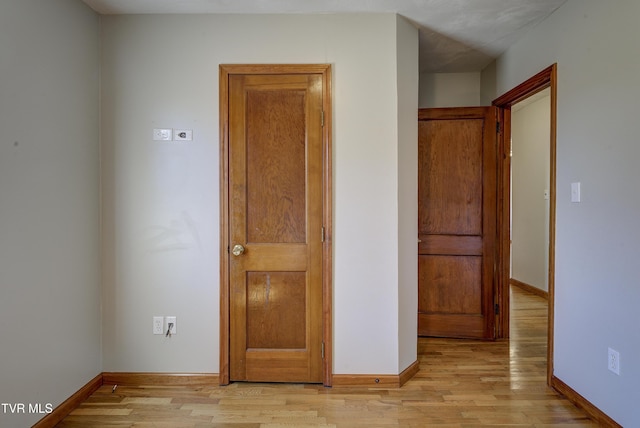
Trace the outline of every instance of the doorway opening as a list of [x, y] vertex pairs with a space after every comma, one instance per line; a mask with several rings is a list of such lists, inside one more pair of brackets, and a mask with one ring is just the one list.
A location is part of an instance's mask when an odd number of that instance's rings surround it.
[[509, 320], [511, 271], [512, 203], [512, 161], [511, 157], [512, 109], [517, 104], [543, 91], [548, 90], [550, 100], [549, 147], [548, 155], [549, 161], [548, 184], [548, 267], [547, 271], [548, 293], [547, 356], [547, 383], [551, 384], [553, 373], [553, 330], [554, 308], [555, 248], [556, 186], [556, 128], [557, 94], [557, 65], [554, 64], [493, 101], [493, 105], [499, 108], [500, 121], [502, 125], [499, 141], [499, 150], [500, 162], [498, 170], [499, 190], [500, 188], [498, 215], [499, 230], [498, 259], [497, 303], [501, 309], [497, 319], [497, 338], [509, 338]]

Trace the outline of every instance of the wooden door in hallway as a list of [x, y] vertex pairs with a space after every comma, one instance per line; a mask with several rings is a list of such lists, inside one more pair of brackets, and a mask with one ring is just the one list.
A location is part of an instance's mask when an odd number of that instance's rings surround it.
[[419, 109], [419, 143], [418, 282], [418, 335], [425, 336], [476, 338], [491, 339], [495, 337], [494, 288], [496, 247], [497, 173], [497, 109], [493, 107]]
[[323, 184], [323, 73], [251, 73], [228, 75], [228, 206], [229, 338], [229, 381], [323, 382]]

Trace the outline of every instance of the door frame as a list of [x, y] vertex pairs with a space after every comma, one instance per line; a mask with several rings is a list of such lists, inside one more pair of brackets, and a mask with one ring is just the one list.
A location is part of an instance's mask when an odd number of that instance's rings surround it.
[[323, 124], [322, 133], [323, 155], [323, 217], [322, 282], [323, 306], [322, 310], [323, 340], [323, 385], [332, 386], [332, 227], [332, 138], [331, 89], [332, 77], [330, 64], [220, 64], [219, 70], [220, 160], [220, 348], [219, 385], [226, 385], [230, 383], [230, 273], [229, 264], [230, 260], [229, 247], [230, 243], [229, 216], [229, 75], [238, 74], [321, 74], [323, 83]]
[[556, 205], [556, 141], [557, 119], [557, 64], [553, 64], [496, 99], [491, 104], [499, 108], [499, 121], [502, 125], [498, 139], [500, 160], [499, 164], [498, 179], [499, 204], [498, 209], [498, 281], [496, 301], [500, 308], [500, 313], [497, 318], [497, 338], [509, 338], [509, 321], [510, 245], [510, 199], [511, 179], [510, 175], [511, 161], [509, 154], [511, 149], [511, 109], [513, 105], [545, 89], [550, 88], [551, 113], [550, 118], [550, 193], [549, 222], [548, 319], [547, 346], [547, 384], [551, 385], [553, 373], [554, 337], [555, 267]]

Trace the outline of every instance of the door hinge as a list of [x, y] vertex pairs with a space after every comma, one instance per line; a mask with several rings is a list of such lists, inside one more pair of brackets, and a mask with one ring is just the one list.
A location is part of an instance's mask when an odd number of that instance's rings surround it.
[[325, 117], [324, 112], [325, 111], [321, 111], [321, 127], [324, 127], [325, 120], [324, 115]]
[[499, 304], [495, 304], [494, 307], [495, 315], [499, 315], [500, 311], [500, 309]]
[[325, 345], [323, 341], [321, 344], [321, 357], [324, 361], [325, 355]]
[[321, 228], [321, 242], [324, 242], [325, 240], [325, 228], [323, 225]]
[[501, 128], [500, 126], [500, 122], [496, 122], [496, 133], [500, 133]]

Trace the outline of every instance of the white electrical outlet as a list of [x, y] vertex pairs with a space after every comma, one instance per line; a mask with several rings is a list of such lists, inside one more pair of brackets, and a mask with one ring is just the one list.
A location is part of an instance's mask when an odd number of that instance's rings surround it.
[[608, 369], [614, 373], [618, 375], [620, 375], [620, 355], [618, 351], [611, 349], [613, 348], [608, 348]]
[[163, 330], [164, 324], [164, 320], [162, 316], [154, 316], [153, 319], [153, 334], [156, 335], [160, 335], [165, 333]]
[[173, 335], [177, 333], [177, 325], [176, 318], [178, 317], [172, 316], [167, 316], [165, 319], [165, 335], [168, 331], [169, 335]]

